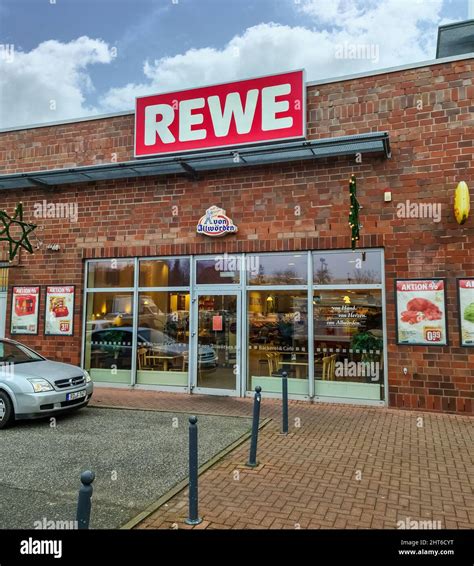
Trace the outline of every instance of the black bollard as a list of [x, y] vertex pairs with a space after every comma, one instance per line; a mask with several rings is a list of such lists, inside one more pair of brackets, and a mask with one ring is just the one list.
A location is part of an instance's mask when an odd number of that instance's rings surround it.
[[287, 380], [288, 374], [284, 370], [282, 373], [282, 434], [288, 434], [288, 378]]
[[197, 417], [192, 415], [189, 419], [189, 515], [185, 522], [190, 525], [197, 525], [203, 521], [198, 515], [198, 440]]
[[95, 474], [91, 471], [85, 471], [81, 473], [81, 481], [82, 485], [79, 491], [77, 510], [76, 518], [78, 529], [88, 529], [89, 527], [91, 508], [91, 499], [93, 491], [92, 483], [95, 478]]
[[256, 385], [255, 389], [253, 415], [252, 432], [249, 459], [246, 465], [250, 467], [255, 467], [259, 465], [256, 459], [257, 453], [257, 447], [259, 426], [259, 422], [261, 399], [261, 387]]

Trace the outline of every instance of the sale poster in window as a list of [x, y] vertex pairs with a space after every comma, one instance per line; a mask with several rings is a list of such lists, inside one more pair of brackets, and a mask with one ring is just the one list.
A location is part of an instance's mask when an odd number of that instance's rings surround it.
[[74, 292], [74, 286], [47, 286], [46, 291], [45, 331], [45, 335], [69, 336], [73, 335]]
[[469, 347], [474, 347], [474, 278], [468, 279], [458, 279], [458, 293], [459, 305], [460, 327], [460, 334], [461, 346]]
[[397, 333], [397, 344], [416, 345], [433, 345], [442, 346], [447, 345], [445, 282], [442, 278], [432, 280], [396, 280]]
[[12, 334], [37, 334], [38, 330], [40, 286], [34, 286], [32, 287], [13, 287], [12, 292], [11, 325], [10, 330]]

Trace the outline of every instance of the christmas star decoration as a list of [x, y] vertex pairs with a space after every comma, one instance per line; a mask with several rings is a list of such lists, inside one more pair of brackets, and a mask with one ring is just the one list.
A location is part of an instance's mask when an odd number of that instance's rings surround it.
[[360, 205], [357, 199], [356, 192], [356, 180], [354, 175], [352, 175], [349, 182], [350, 202], [349, 223], [351, 230], [351, 247], [354, 251], [359, 237], [359, 232], [361, 225], [359, 222], [359, 215]]
[[9, 261], [12, 262], [16, 255], [20, 247], [33, 254], [33, 249], [29, 240], [28, 239], [28, 235], [35, 230], [38, 226], [23, 221], [23, 207], [21, 201], [16, 207], [13, 217], [9, 216], [6, 211], [0, 211], [0, 241], [6, 241], [9, 245]]

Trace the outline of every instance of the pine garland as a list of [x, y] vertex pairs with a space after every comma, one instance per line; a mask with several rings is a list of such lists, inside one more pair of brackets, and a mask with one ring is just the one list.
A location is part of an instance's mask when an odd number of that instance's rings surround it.
[[361, 226], [359, 222], [359, 215], [360, 205], [357, 199], [356, 192], [356, 179], [354, 175], [352, 175], [349, 181], [350, 201], [349, 224], [351, 228], [351, 247], [354, 251], [359, 237], [359, 231]]

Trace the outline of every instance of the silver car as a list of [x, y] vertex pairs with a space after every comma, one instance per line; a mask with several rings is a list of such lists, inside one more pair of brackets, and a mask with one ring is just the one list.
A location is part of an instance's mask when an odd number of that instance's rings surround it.
[[39, 354], [21, 343], [7, 339], [0, 339], [0, 429], [5, 427], [14, 420], [37, 418], [56, 415], [86, 406], [92, 396], [93, 390], [93, 384], [88, 372], [72, 365], [48, 360]]

